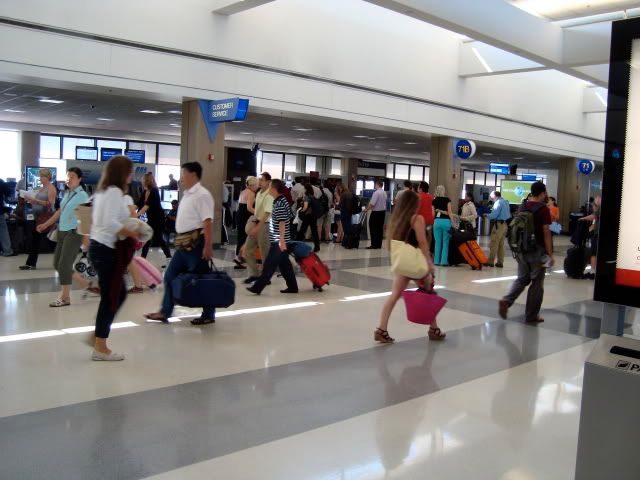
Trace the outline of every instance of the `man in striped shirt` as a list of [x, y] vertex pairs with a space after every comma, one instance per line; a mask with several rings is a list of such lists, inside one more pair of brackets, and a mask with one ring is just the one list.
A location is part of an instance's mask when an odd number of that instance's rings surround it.
[[270, 193], [274, 198], [269, 227], [270, 248], [268, 254], [264, 260], [262, 273], [253, 286], [247, 288], [248, 291], [259, 295], [270, 281], [278, 267], [288, 287], [280, 293], [298, 293], [297, 281], [289, 258], [288, 245], [291, 240], [291, 221], [292, 216], [291, 208], [286, 198], [282, 193], [285, 187], [284, 183], [279, 178], [271, 181]]

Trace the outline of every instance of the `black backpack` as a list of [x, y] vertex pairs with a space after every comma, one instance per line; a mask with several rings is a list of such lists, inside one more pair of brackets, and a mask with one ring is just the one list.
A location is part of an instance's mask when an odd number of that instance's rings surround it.
[[524, 254], [532, 252], [537, 248], [537, 244], [535, 236], [535, 227], [534, 214], [546, 205], [539, 203], [530, 209], [523, 207], [515, 214], [510, 224], [507, 236], [509, 245], [515, 258], [519, 254]]
[[310, 213], [312, 215], [316, 218], [318, 218], [322, 217], [325, 213], [323, 210], [322, 205], [319, 199], [315, 198], [314, 196], [310, 196], [308, 200]]
[[352, 196], [352, 200], [351, 213], [354, 214], [359, 214], [361, 211], [361, 205], [359, 197], [354, 193]]
[[329, 212], [330, 208], [329, 207], [329, 200], [327, 195], [323, 189], [321, 189], [321, 196], [319, 200], [323, 211], [323, 215]]

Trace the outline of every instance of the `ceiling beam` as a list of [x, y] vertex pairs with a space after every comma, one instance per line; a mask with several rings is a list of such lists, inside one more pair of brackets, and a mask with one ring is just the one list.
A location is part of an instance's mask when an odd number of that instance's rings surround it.
[[213, 11], [214, 14], [228, 16], [246, 11], [274, 1], [275, 0], [219, 0]]
[[466, 36], [536, 63], [606, 87], [601, 78], [593, 77], [583, 71], [575, 70], [571, 67], [604, 63], [605, 57], [607, 62], [610, 37], [604, 26], [587, 26], [564, 29], [546, 19], [534, 16], [502, 0], [449, 0], [445, 3], [441, 0], [366, 0], [368, 2]]
[[464, 78], [507, 74], [512, 73], [536, 71], [548, 69], [546, 66], [529, 60], [525, 58], [505, 51], [481, 42], [470, 41], [462, 43], [459, 53], [459, 75]]

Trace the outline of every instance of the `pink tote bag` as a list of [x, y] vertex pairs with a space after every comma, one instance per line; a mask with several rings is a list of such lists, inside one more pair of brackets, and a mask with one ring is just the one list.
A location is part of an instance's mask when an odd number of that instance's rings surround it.
[[432, 324], [437, 315], [448, 301], [435, 293], [428, 293], [423, 290], [405, 290], [403, 294], [408, 320], [414, 323], [426, 325]]
[[160, 271], [152, 264], [144, 258], [138, 256], [134, 256], [132, 260], [135, 264], [140, 274], [143, 283], [149, 286], [154, 285], [158, 285], [162, 283], [162, 275]]

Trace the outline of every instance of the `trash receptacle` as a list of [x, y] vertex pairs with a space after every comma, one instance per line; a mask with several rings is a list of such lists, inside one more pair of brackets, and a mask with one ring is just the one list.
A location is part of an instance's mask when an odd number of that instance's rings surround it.
[[490, 227], [491, 221], [486, 217], [483, 216], [478, 218], [478, 235], [481, 236], [488, 236], [492, 233], [490, 231]]
[[612, 336], [603, 333], [585, 363], [575, 480], [600, 480], [604, 479], [627, 480], [640, 480], [640, 456], [637, 451], [640, 440], [640, 358], [640, 341], [631, 338]]

